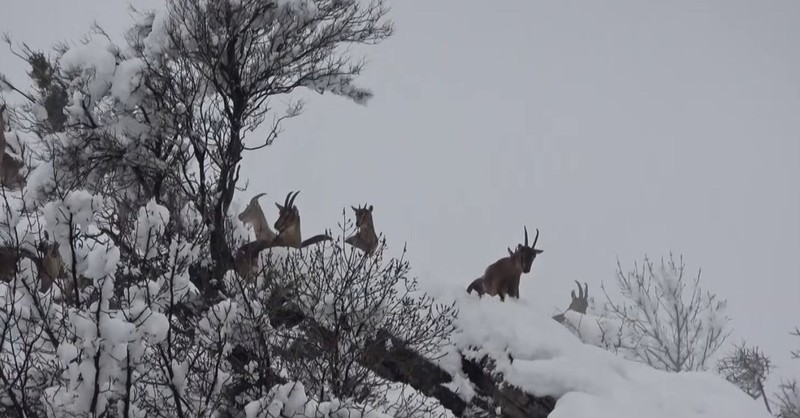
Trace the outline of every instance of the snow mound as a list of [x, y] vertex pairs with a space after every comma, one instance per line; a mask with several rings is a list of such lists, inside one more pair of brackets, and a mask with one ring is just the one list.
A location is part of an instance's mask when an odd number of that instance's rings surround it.
[[538, 396], [550, 395], [558, 399], [555, 409], [548, 417], [555, 418], [601, 417], [630, 418], [646, 417], [651, 418], [770, 418], [762, 405], [719, 376], [704, 372], [669, 373], [619, 357], [598, 347], [583, 343], [564, 326], [552, 319], [551, 314], [543, 309], [527, 304], [524, 299], [501, 302], [498, 298], [482, 297], [464, 294], [456, 298], [459, 308], [458, 331], [452, 339], [456, 347], [466, 355], [474, 355], [479, 358], [488, 353], [496, 362], [496, 370], [504, 375], [505, 381]]

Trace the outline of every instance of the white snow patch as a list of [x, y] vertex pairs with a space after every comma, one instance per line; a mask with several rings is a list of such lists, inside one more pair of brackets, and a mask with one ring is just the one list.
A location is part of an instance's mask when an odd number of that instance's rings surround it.
[[121, 62], [115, 72], [112, 82], [111, 93], [128, 108], [134, 108], [144, 95], [142, 84], [142, 73], [146, 67], [145, 62], [139, 58], [135, 58]]
[[157, 240], [164, 231], [169, 222], [170, 216], [168, 209], [165, 207], [156, 203], [155, 199], [151, 199], [145, 207], [140, 208], [136, 227], [137, 249], [145, 254], [145, 258], [151, 258], [157, 256]]
[[152, 19], [150, 32], [143, 41], [145, 49], [145, 52], [148, 56], [155, 57], [166, 53], [170, 45], [168, 30], [169, 16], [169, 11], [161, 9], [156, 11]]
[[496, 371], [503, 373], [506, 381], [538, 396], [551, 395], [558, 399], [555, 409], [549, 416], [553, 418], [595, 417], [702, 418], [770, 418], [764, 407], [724, 379], [711, 373], [701, 372], [670, 373], [654, 369], [649, 366], [624, 359], [595, 346], [583, 343], [564, 326], [555, 321], [546, 310], [529, 305], [523, 300], [509, 300], [502, 302], [497, 298], [463, 295], [458, 297], [459, 309], [459, 330], [452, 338], [457, 347], [467, 353], [473, 348], [478, 357], [488, 353], [496, 362]]
[[64, 70], [80, 71], [84, 77], [88, 80], [87, 87], [92, 103], [97, 103], [109, 90], [116, 66], [116, 59], [114, 53], [114, 46], [106, 40], [96, 39], [85, 44], [74, 47], [68, 50], [62, 57], [60, 62]]
[[392, 416], [373, 409], [365, 408], [359, 405], [349, 405], [335, 399], [329, 401], [319, 402], [309, 396], [301, 382], [290, 382], [282, 385], [273, 387], [267, 396], [259, 400], [253, 401], [247, 404], [244, 411], [247, 418], [296, 417], [321, 418], [389, 418]]

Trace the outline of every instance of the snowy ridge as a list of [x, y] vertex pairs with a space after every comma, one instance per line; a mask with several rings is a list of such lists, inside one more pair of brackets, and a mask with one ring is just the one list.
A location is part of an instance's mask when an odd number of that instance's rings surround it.
[[[657, 418], [763, 418], [771, 417], [759, 403], [717, 375], [702, 372], [668, 373], [617, 356], [596, 346], [584, 343], [564, 326], [552, 319], [550, 313], [541, 308], [529, 305], [524, 299], [502, 302], [498, 299], [465, 294], [457, 297], [459, 309], [459, 330], [453, 337], [454, 346], [466, 355], [474, 355], [479, 358], [488, 353], [496, 362], [496, 370], [504, 375], [505, 381], [538, 396], [550, 395], [558, 399], [555, 410], [548, 416], [554, 418], [604, 417]], [[445, 360], [442, 365], [446, 367], [452, 362]]]

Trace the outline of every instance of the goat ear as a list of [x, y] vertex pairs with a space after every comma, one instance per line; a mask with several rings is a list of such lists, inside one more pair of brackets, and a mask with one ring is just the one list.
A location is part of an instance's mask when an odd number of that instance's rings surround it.
[[282, 211], [283, 210], [283, 206], [282, 206], [276, 202], [275, 204], [278, 209]]
[[514, 254], [510, 248], [507, 248], [508, 254], [511, 256], [515, 255]]
[[369, 207], [369, 211], [372, 212], [373, 210], [373, 205], [370, 205]]
[[351, 209], [355, 212], [357, 212], [357, 209], [351, 205]]
[[576, 297], [574, 290], [571, 291], [571, 296], [573, 300], [577, 298]]
[[534, 251], [536, 254], [540, 254], [543, 253], [543, 250], [538, 249], [534, 249]]

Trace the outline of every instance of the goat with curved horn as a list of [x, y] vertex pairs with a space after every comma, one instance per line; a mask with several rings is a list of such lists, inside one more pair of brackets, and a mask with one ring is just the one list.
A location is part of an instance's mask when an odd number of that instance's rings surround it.
[[255, 276], [254, 270], [259, 253], [265, 249], [276, 247], [303, 248], [322, 241], [333, 240], [330, 236], [323, 234], [317, 235], [304, 241], [301, 240], [300, 219], [299, 212], [294, 202], [300, 191], [287, 193], [283, 205], [276, 202], [275, 204], [279, 211], [279, 216], [274, 224], [275, 232], [270, 229], [260, 205], [257, 200], [267, 193], [261, 193], [254, 196], [245, 210], [239, 214], [239, 219], [243, 222], [253, 224], [256, 234], [256, 240], [248, 243], [239, 248], [234, 258], [234, 267], [240, 276], [251, 279]]
[[253, 226], [257, 241], [258, 240], [272, 242], [277, 235], [270, 227], [267, 221], [264, 213], [260, 205], [258, 199], [266, 195], [266, 193], [259, 193], [252, 197], [246, 208], [238, 215], [238, 219], [244, 223], [249, 224]]
[[554, 316], [552, 318], [561, 323], [565, 322], [565, 315], [567, 311], [573, 311], [585, 315], [588, 308], [588, 299], [589, 295], [588, 290], [588, 285], [585, 281], [582, 289], [580, 282], [575, 280], [578, 290], [578, 295], [575, 294], [575, 289], [570, 292], [571, 300], [569, 307], [562, 313]]
[[539, 235], [538, 227], [533, 245], [529, 245], [527, 230], [524, 226], [524, 244], [519, 244], [514, 252], [508, 249], [509, 256], [500, 259], [487, 267], [483, 276], [473, 281], [467, 288], [468, 294], [475, 290], [481, 296], [488, 293], [491, 297], [498, 294], [503, 301], [507, 295], [519, 299], [519, 282], [522, 273], [529, 273], [533, 262], [537, 255], [544, 251], [535, 248]]
[[301, 240], [300, 217], [298, 208], [294, 204], [296, 198], [300, 191], [298, 190], [293, 195], [291, 191], [286, 198], [283, 206], [276, 202], [276, 205], [279, 210], [279, 216], [273, 226], [277, 231], [278, 235], [273, 246], [277, 246], [295, 248], [304, 248], [310, 245], [324, 241], [333, 240], [330, 236], [323, 234], [316, 235], [306, 240]]
[[582, 288], [580, 282], [575, 280], [578, 289], [578, 293], [577, 298], [573, 289], [571, 292], [571, 302], [568, 309], [585, 315], [588, 307], [588, 284], [584, 282], [584, 288]]

